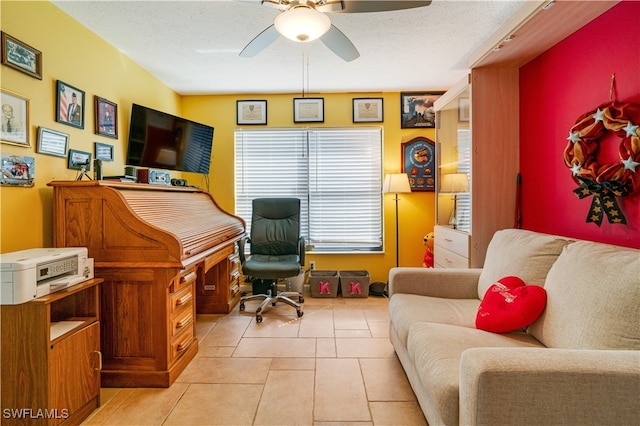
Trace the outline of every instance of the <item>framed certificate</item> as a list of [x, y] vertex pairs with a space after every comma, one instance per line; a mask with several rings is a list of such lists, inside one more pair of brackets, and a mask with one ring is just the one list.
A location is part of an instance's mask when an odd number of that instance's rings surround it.
[[237, 125], [267, 125], [267, 100], [247, 100], [245, 101], [237, 101]]
[[61, 157], [67, 157], [69, 138], [69, 134], [42, 127], [38, 127], [38, 135], [36, 151], [38, 153]]
[[353, 98], [353, 123], [362, 122], [383, 122], [383, 98]]
[[294, 123], [315, 122], [324, 122], [324, 98], [294, 98]]

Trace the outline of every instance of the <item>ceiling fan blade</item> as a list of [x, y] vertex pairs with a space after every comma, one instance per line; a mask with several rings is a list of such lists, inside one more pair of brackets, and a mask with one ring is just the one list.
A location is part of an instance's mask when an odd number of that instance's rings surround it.
[[357, 49], [343, 32], [333, 25], [331, 25], [329, 31], [319, 38], [329, 49], [344, 60], [348, 62], [352, 61], [358, 58], [360, 55]]
[[246, 45], [239, 55], [242, 57], [253, 57], [268, 47], [272, 43], [280, 36], [274, 25], [271, 25], [259, 34], [250, 42]]
[[431, 5], [431, 0], [418, 1], [418, 0], [405, 1], [401, 0], [343, 0], [343, 6], [342, 13], [355, 13], [380, 12], [407, 9], [426, 6]]

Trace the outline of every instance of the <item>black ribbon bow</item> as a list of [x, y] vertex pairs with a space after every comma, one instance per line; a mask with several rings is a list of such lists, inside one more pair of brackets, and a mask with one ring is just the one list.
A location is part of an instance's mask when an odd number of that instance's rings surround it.
[[602, 225], [603, 215], [606, 214], [608, 221], [613, 224], [626, 224], [626, 219], [617, 202], [616, 197], [626, 196], [629, 192], [624, 183], [620, 181], [612, 181], [598, 182], [584, 178], [580, 176], [576, 176], [580, 182], [580, 186], [573, 191], [580, 199], [593, 195], [591, 206], [586, 219], [586, 223], [593, 222], [598, 226]]

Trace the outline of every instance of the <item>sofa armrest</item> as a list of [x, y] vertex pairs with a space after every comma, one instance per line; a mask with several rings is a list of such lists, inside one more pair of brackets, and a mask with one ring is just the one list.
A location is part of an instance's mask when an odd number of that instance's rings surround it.
[[495, 425], [557, 425], [561, 424], [608, 425], [637, 424], [640, 414], [640, 351], [604, 350], [578, 350], [539, 348], [475, 348], [463, 351], [460, 369], [460, 424]]
[[391, 268], [389, 275], [389, 297], [396, 293], [405, 293], [444, 298], [469, 299], [478, 299], [478, 281], [481, 271], [479, 268], [467, 269], [420, 268], [413, 267]]

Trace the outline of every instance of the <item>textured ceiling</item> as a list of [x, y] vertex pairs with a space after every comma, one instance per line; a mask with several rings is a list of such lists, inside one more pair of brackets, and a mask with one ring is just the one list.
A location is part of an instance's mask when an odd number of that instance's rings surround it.
[[259, 33], [271, 24], [280, 11], [260, 5], [260, 0], [143, 1], [81, 1], [53, 0], [54, 4], [132, 59], [180, 94], [268, 93], [363, 92], [442, 90], [449, 88], [466, 74], [470, 55], [522, 6], [525, 1], [479, 1], [434, 0], [430, 6], [400, 11], [369, 13], [329, 13], [332, 23], [350, 38], [360, 52], [361, 57], [351, 62], [344, 62], [319, 41], [301, 44], [281, 37], [254, 58], [241, 58], [238, 53]]

